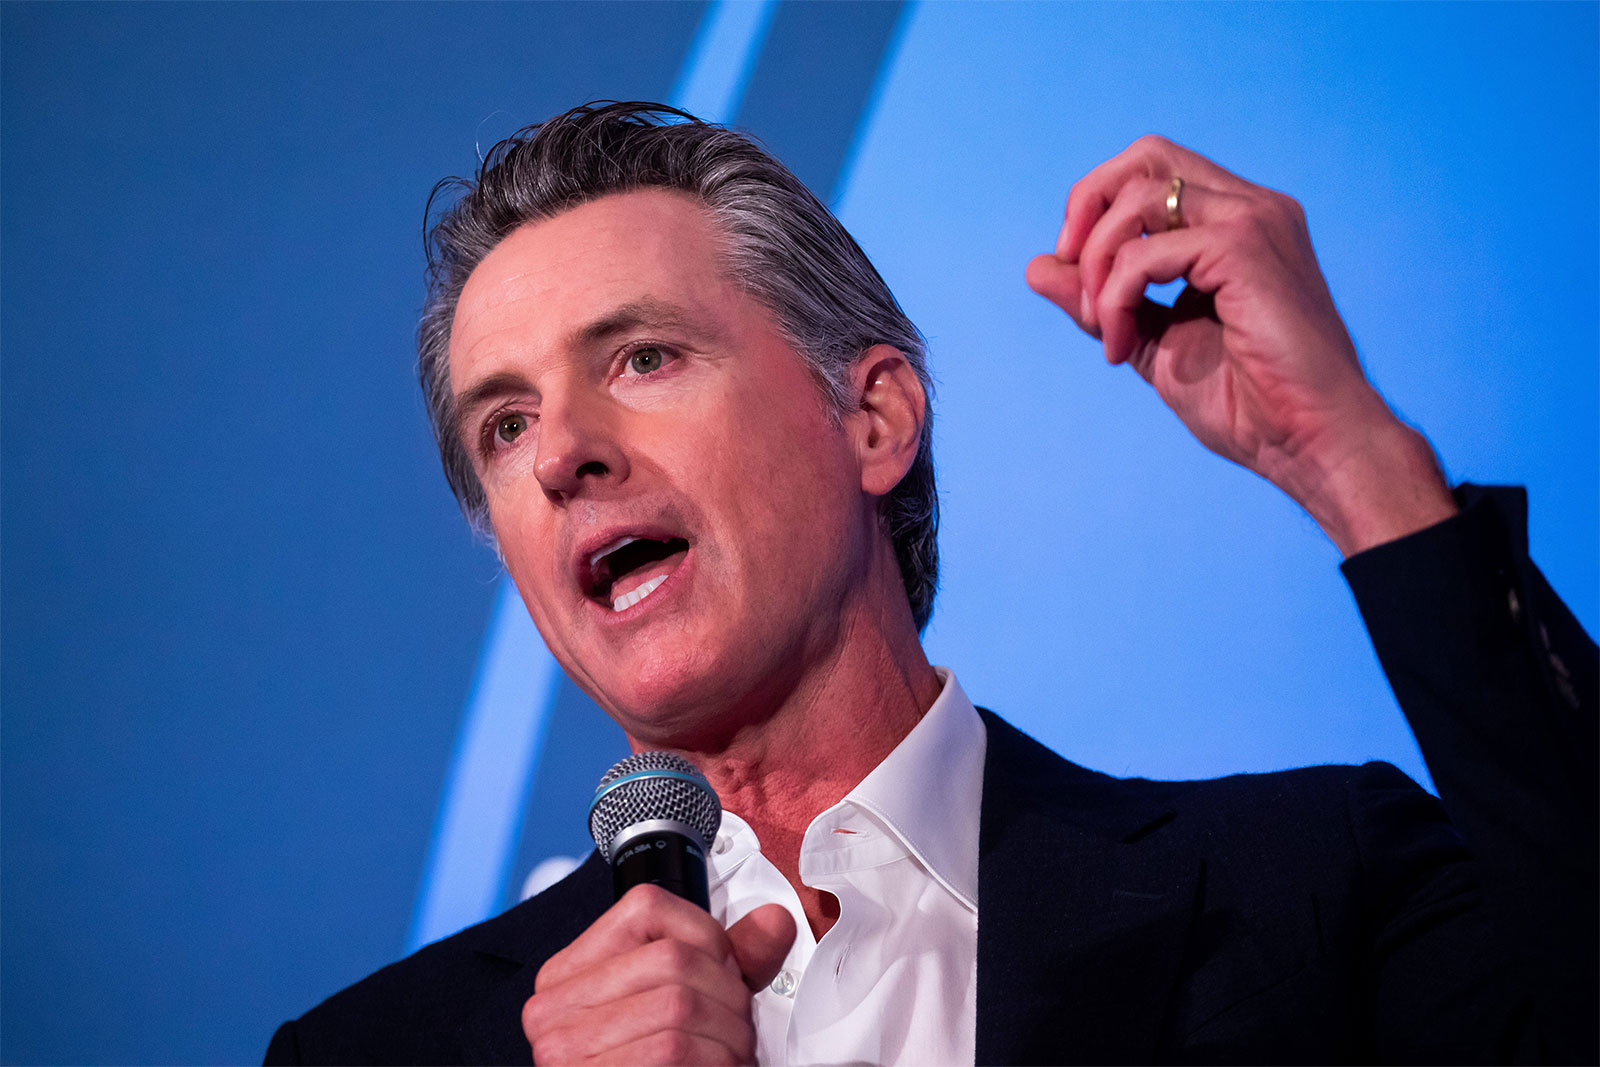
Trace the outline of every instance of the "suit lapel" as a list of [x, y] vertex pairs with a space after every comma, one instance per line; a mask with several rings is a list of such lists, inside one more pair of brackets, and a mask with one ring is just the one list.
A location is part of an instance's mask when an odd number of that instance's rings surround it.
[[1115, 780], [1071, 764], [985, 711], [988, 734], [980, 828], [977, 1037], [977, 1063], [1111, 1063], [1153, 1061], [1192, 915], [1200, 868], [1199, 857], [1173, 845], [1163, 830], [1173, 816], [1157, 784]]
[[533, 995], [536, 976], [544, 962], [578, 937], [611, 905], [611, 874], [606, 862], [595, 851], [576, 871], [539, 896], [512, 909], [500, 921], [486, 925], [475, 952], [507, 963], [507, 975], [480, 1002], [458, 1030], [463, 1064], [528, 1064], [532, 1053], [520, 1025], [522, 1006]]

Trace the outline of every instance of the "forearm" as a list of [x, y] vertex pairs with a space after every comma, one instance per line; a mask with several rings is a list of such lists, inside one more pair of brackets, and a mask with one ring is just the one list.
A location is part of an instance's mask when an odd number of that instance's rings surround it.
[[1595, 1055], [1596, 953], [1596, 648], [1556, 598], [1527, 556], [1522, 492], [1464, 487], [1457, 494], [1465, 508], [1460, 516], [1347, 559], [1344, 568], [1385, 671], [1416, 736], [1445, 808], [1477, 858], [1507, 987], [1530, 995], [1532, 1011], [1521, 1054], [1592, 1061]]

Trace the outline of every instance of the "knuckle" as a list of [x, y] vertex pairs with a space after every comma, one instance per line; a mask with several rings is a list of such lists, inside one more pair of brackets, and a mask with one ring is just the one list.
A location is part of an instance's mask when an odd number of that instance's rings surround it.
[[532, 1057], [535, 1064], [558, 1064], [574, 1062], [577, 1058], [576, 1051], [562, 1035], [557, 1033], [548, 1033], [532, 1037], [530, 1041]]
[[632, 920], [644, 919], [658, 914], [663, 910], [666, 900], [671, 895], [657, 885], [645, 883], [633, 887], [625, 894], [619, 903], [624, 909], [625, 916]]
[[1297, 231], [1303, 231], [1307, 229], [1307, 217], [1304, 207], [1299, 201], [1288, 197], [1288, 216], [1291, 226]]
[[1075, 207], [1081, 200], [1084, 194], [1083, 189], [1085, 179], [1080, 179], [1074, 182], [1068, 191], [1064, 212], [1065, 216], [1071, 217]]
[[1304, 211], [1302, 206], [1294, 197], [1278, 192], [1271, 192], [1268, 199], [1273, 215], [1279, 219], [1293, 224], [1304, 220]]
[[531, 1037], [544, 1031], [546, 1015], [540, 995], [536, 994], [524, 1003], [521, 1013], [521, 1022], [525, 1033]]
[[672, 902], [678, 899], [672, 893], [660, 886], [653, 883], [644, 883], [634, 889], [643, 906], [654, 912], [663, 910]]
[[660, 1009], [662, 1021], [672, 1027], [681, 1027], [695, 1019], [699, 1006], [699, 995], [691, 988], [680, 985], [673, 985], [662, 988]]
[[1094, 210], [1094, 206], [1100, 194], [1098, 188], [1092, 184], [1089, 176], [1085, 176], [1074, 184], [1068, 194], [1064, 215], [1064, 222], [1073, 218]]
[[1158, 181], [1148, 174], [1128, 179], [1116, 192], [1112, 201], [1113, 209], [1119, 213], [1141, 213], [1140, 209]]
[[540, 992], [558, 983], [561, 970], [565, 963], [567, 949], [549, 958], [535, 974], [535, 993]]
[[1137, 267], [1139, 261], [1148, 251], [1148, 246], [1144, 241], [1126, 241], [1119, 246], [1106, 259], [1106, 282], [1108, 286], [1114, 278], [1119, 278]]
[[1244, 212], [1256, 225], [1263, 227], [1275, 227], [1294, 226], [1300, 223], [1304, 216], [1299, 203], [1289, 196], [1269, 189], [1263, 189], [1249, 197]]
[[694, 963], [695, 950], [683, 942], [669, 937], [652, 943], [651, 951], [657, 958], [656, 965], [669, 975], [681, 978], [689, 973]]
[[693, 1044], [688, 1034], [677, 1030], [669, 1030], [656, 1033], [648, 1040], [650, 1059], [655, 1062], [668, 1063], [687, 1063], [693, 1059]]
[[1103, 329], [1115, 316], [1117, 309], [1116, 302], [1112, 294], [1113, 286], [1108, 278], [1108, 282], [1094, 302], [1094, 308], [1096, 319]]
[[1144, 151], [1164, 151], [1171, 147], [1171, 142], [1166, 138], [1158, 134], [1148, 133], [1136, 139], [1129, 148]]

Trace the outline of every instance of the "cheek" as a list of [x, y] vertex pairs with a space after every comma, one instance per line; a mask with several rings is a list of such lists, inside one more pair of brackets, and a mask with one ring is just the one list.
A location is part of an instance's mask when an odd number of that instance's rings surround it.
[[531, 502], [528, 498], [541, 493], [536, 474], [538, 451], [536, 437], [527, 436], [515, 447], [500, 454], [493, 463], [478, 466], [478, 479], [488, 501], [491, 515], [497, 512], [508, 512], [525, 507]]
[[526, 601], [549, 602], [559, 589], [562, 576], [562, 564], [552, 547], [558, 543], [553, 531], [533, 518], [539, 513], [501, 499], [490, 504], [489, 516], [501, 559]]
[[748, 477], [758, 490], [774, 500], [793, 521], [806, 523], [816, 537], [826, 536], [824, 531], [835, 531], [846, 518], [852, 503], [859, 495], [859, 476], [840, 430], [831, 424], [806, 423], [792, 428], [795, 432], [753, 457]]
[[750, 427], [748, 435], [722, 452], [717, 462], [721, 517], [728, 537], [754, 556], [770, 580], [794, 581], [812, 566], [799, 564], [801, 559], [849, 555], [849, 540], [859, 500], [858, 480], [839, 428], [824, 420], [795, 419], [791, 411], [787, 419], [776, 417], [764, 425]]

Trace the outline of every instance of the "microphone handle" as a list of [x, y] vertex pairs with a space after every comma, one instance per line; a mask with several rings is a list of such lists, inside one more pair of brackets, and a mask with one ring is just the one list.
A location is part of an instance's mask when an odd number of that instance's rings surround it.
[[709, 895], [705, 854], [697, 842], [682, 834], [669, 830], [656, 830], [633, 837], [620, 847], [613, 862], [613, 885], [615, 898], [620, 899], [627, 890], [638, 884], [656, 884], [709, 912]]

